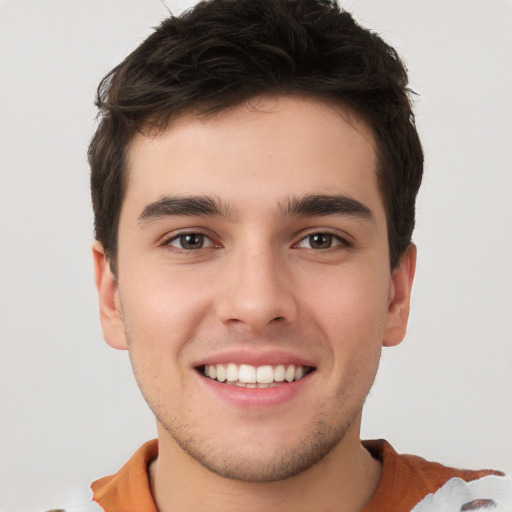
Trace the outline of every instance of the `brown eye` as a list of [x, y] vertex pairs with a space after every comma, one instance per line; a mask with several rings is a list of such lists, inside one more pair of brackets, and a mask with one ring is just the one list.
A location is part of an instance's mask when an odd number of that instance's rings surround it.
[[332, 235], [323, 233], [315, 233], [317, 234], [309, 235], [308, 240], [309, 244], [312, 249], [327, 249], [332, 247], [334, 237]]
[[346, 239], [328, 232], [316, 232], [305, 237], [295, 246], [300, 248], [319, 251], [331, 249], [337, 247], [341, 248], [346, 247], [350, 247], [351, 245]]
[[188, 234], [186, 235], [182, 235], [179, 239], [181, 247], [188, 250], [202, 248], [204, 244], [204, 236], [200, 234]]
[[198, 250], [213, 245], [212, 241], [207, 237], [200, 233], [186, 233], [177, 236], [171, 239], [166, 245], [179, 249], [183, 250], [188, 251]]

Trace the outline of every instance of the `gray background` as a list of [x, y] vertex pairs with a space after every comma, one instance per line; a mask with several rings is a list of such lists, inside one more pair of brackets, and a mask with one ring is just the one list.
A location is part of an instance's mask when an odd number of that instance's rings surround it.
[[[135, 385], [126, 353], [113, 351], [101, 339], [90, 254], [92, 223], [85, 152], [94, 128], [93, 94], [99, 80], [149, 33], [168, 11], [159, 0], [5, 0], [0, 3], [0, 376], [0, 509], [4, 512], [38, 510], [77, 503], [87, 498], [89, 481], [117, 470], [143, 441], [156, 435], [153, 420]], [[417, 120], [427, 156], [425, 182], [419, 198], [417, 230], [414, 237], [420, 249], [409, 334], [401, 347], [385, 350], [379, 376], [369, 399], [363, 425], [363, 437], [387, 437], [399, 451], [417, 453], [447, 464], [472, 467], [496, 467], [512, 472], [512, 335], [512, 274], [509, 256], [512, 252], [511, 159], [512, 127], [512, 4], [510, 0], [471, 1], [465, 0], [351, 0], [342, 4], [364, 24], [376, 30], [399, 49], [409, 66], [413, 87], [418, 93]], [[176, 13], [189, 3], [169, 0], [168, 4]]]

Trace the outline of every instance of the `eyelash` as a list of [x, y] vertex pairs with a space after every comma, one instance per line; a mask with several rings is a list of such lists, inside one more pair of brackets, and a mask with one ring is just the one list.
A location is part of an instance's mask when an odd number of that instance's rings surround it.
[[[183, 253], [193, 253], [198, 251], [202, 249], [206, 249], [212, 247], [216, 245], [210, 236], [200, 231], [187, 231], [172, 236], [164, 240], [161, 245], [167, 248], [168, 250]], [[176, 247], [170, 244], [174, 241], [178, 241], [183, 238], [188, 236], [203, 237], [203, 241], [208, 241], [209, 242], [207, 246], [202, 245], [201, 247], [194, 249], [187, 249], [183, 247]]]
[[315, 236], [320, 235], [330, 237], [331, 242], [335, 244], [323, 249], [315, 249], [311, 247], [307, 247], [304, 249], [311, 250], [317, 252], [327, 251], [335, 248], [339, 246], [341, 248], [349, 248], [354, 245], [345, 238], [341, 236], [337, 233], [327, 230], [317, 230], [309, 233], [302, 237], [299, 241], [295, 246], [296, 247], [303, 242], [308, 240]]
[[[217, 246], [210, 236], [200, 231], [188, 231], [174, 235], [171, 237], [164, 240], [161, 245], [167, 248], [168, 250], [183, 253], [193, 253], [202, 249], [206, 249]], [[326, 230], [325, 230], [311, 232], [302, 237], [293, 247], [300, 247], [300, 244], [316, 236], [330, 237], [330, 246], [325, 248], [303, 247], [304, 249], [319, 252], [327, 251], [335, 248], [339, 246], [345, 248], [349, 248], [353, 245], [345, 238], [336, 233]], [[202, 237], [202, 242], [201, 247], [189, 249], [182, 247], [177, 247], [172, 245], [172, 242], [191, 236]], [[207, 246], [203, 245], [207, 240]]]

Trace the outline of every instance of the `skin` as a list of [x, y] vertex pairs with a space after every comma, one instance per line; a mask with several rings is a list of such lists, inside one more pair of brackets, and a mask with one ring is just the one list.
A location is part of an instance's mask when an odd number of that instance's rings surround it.
[[[304, 97], [264, 97], [205, 119], [191, 113], [174, 122], [165, 132], [151, 138], [137, 135], [128, 154], [128, 184], [119, 222], [117, 280], [111, 273], [99, 241], [93, 249], [104, 337], [113, 348], [128, 349], [138, 385], [157, 418], [160, 452], [150, 471], [153, 495], [160, 511], [174, 510], [262, 510], [362, 510], [375, 491], [380, 475], [380, 465], [362, 448], [359, 438], [362, 406], [375, 377], [382, 346], [397, 345], [405, 335], [416, 253], [412, 244], [394, 271], [390, 272], [385, 209], [377, 186], [375, 149], [371, 133], [360, 119], [339, 107]], [[249, 361], [275, 357], [306, 361], [314, 370], [283, 400], [265, 403], [269, 393], [246, 395], [240, 390], [241, 401], [224, 398], [196, 368], [207, 359], [224, 363], [225, 356]], [[291, 211], [284, 206], [312, 194], [347, 199], [364, 207], [365, 212], [323, 214]], [[161, 199], [190, 197], [211, 197], [220, 204], [216, 214], [175, 215], [176, 210], [155, 207]], [[203, 242], [183, 250], [184, 234], [203, 234]]]

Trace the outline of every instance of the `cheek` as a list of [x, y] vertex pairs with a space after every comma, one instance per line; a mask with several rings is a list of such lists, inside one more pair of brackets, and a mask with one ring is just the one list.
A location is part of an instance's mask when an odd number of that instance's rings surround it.
[[201, 287], [197, 284], [201, 282], [200, 276], [193, 279], [185, 272], [170, 272], [163, 268], [137, 274], [142, 277], [136, 281], [120, 283], [120, 296], [125, 326], [129, 340], [130, 350], [135, 352], [137, 356], [149, 360], [153, 359], [156, 364], [166, 364], [169, 358], [179, 359], [183, 349], [189, 341], [193, 339], [207, 317], [211, 300], [209, 288], [203, 280]]
[[390, 282], [389, 271], [385, 269], [379, 272], [376, 266], [371, 272], [368, 266], [360, 269], [353, 267], [334, 276], [329, 276], [315, 282], [324, 284], [313, 287], [308, 300], [309, 306], [307, 307], [326, 336], [331, 342], [333, 349], [345, 347], [357, 348], [362, 351], [376, 345], [380, 347], [383, 338], [387, 315]]
[[148, 272], [135, 282], [126, 282], [120, 289], [120, 297], [128, 343], [129, 355], [136, 380], [143, 395], [157, 416], [164, 415], [169, 403], [178, 408], [188, 403], [188, 399], [184, 392], [191, 377], [186, 358], [187, 350], [201, 328], [206, 313], [209, 300], [203, 288], [198, 288], [182, 273], [158, 272]]

